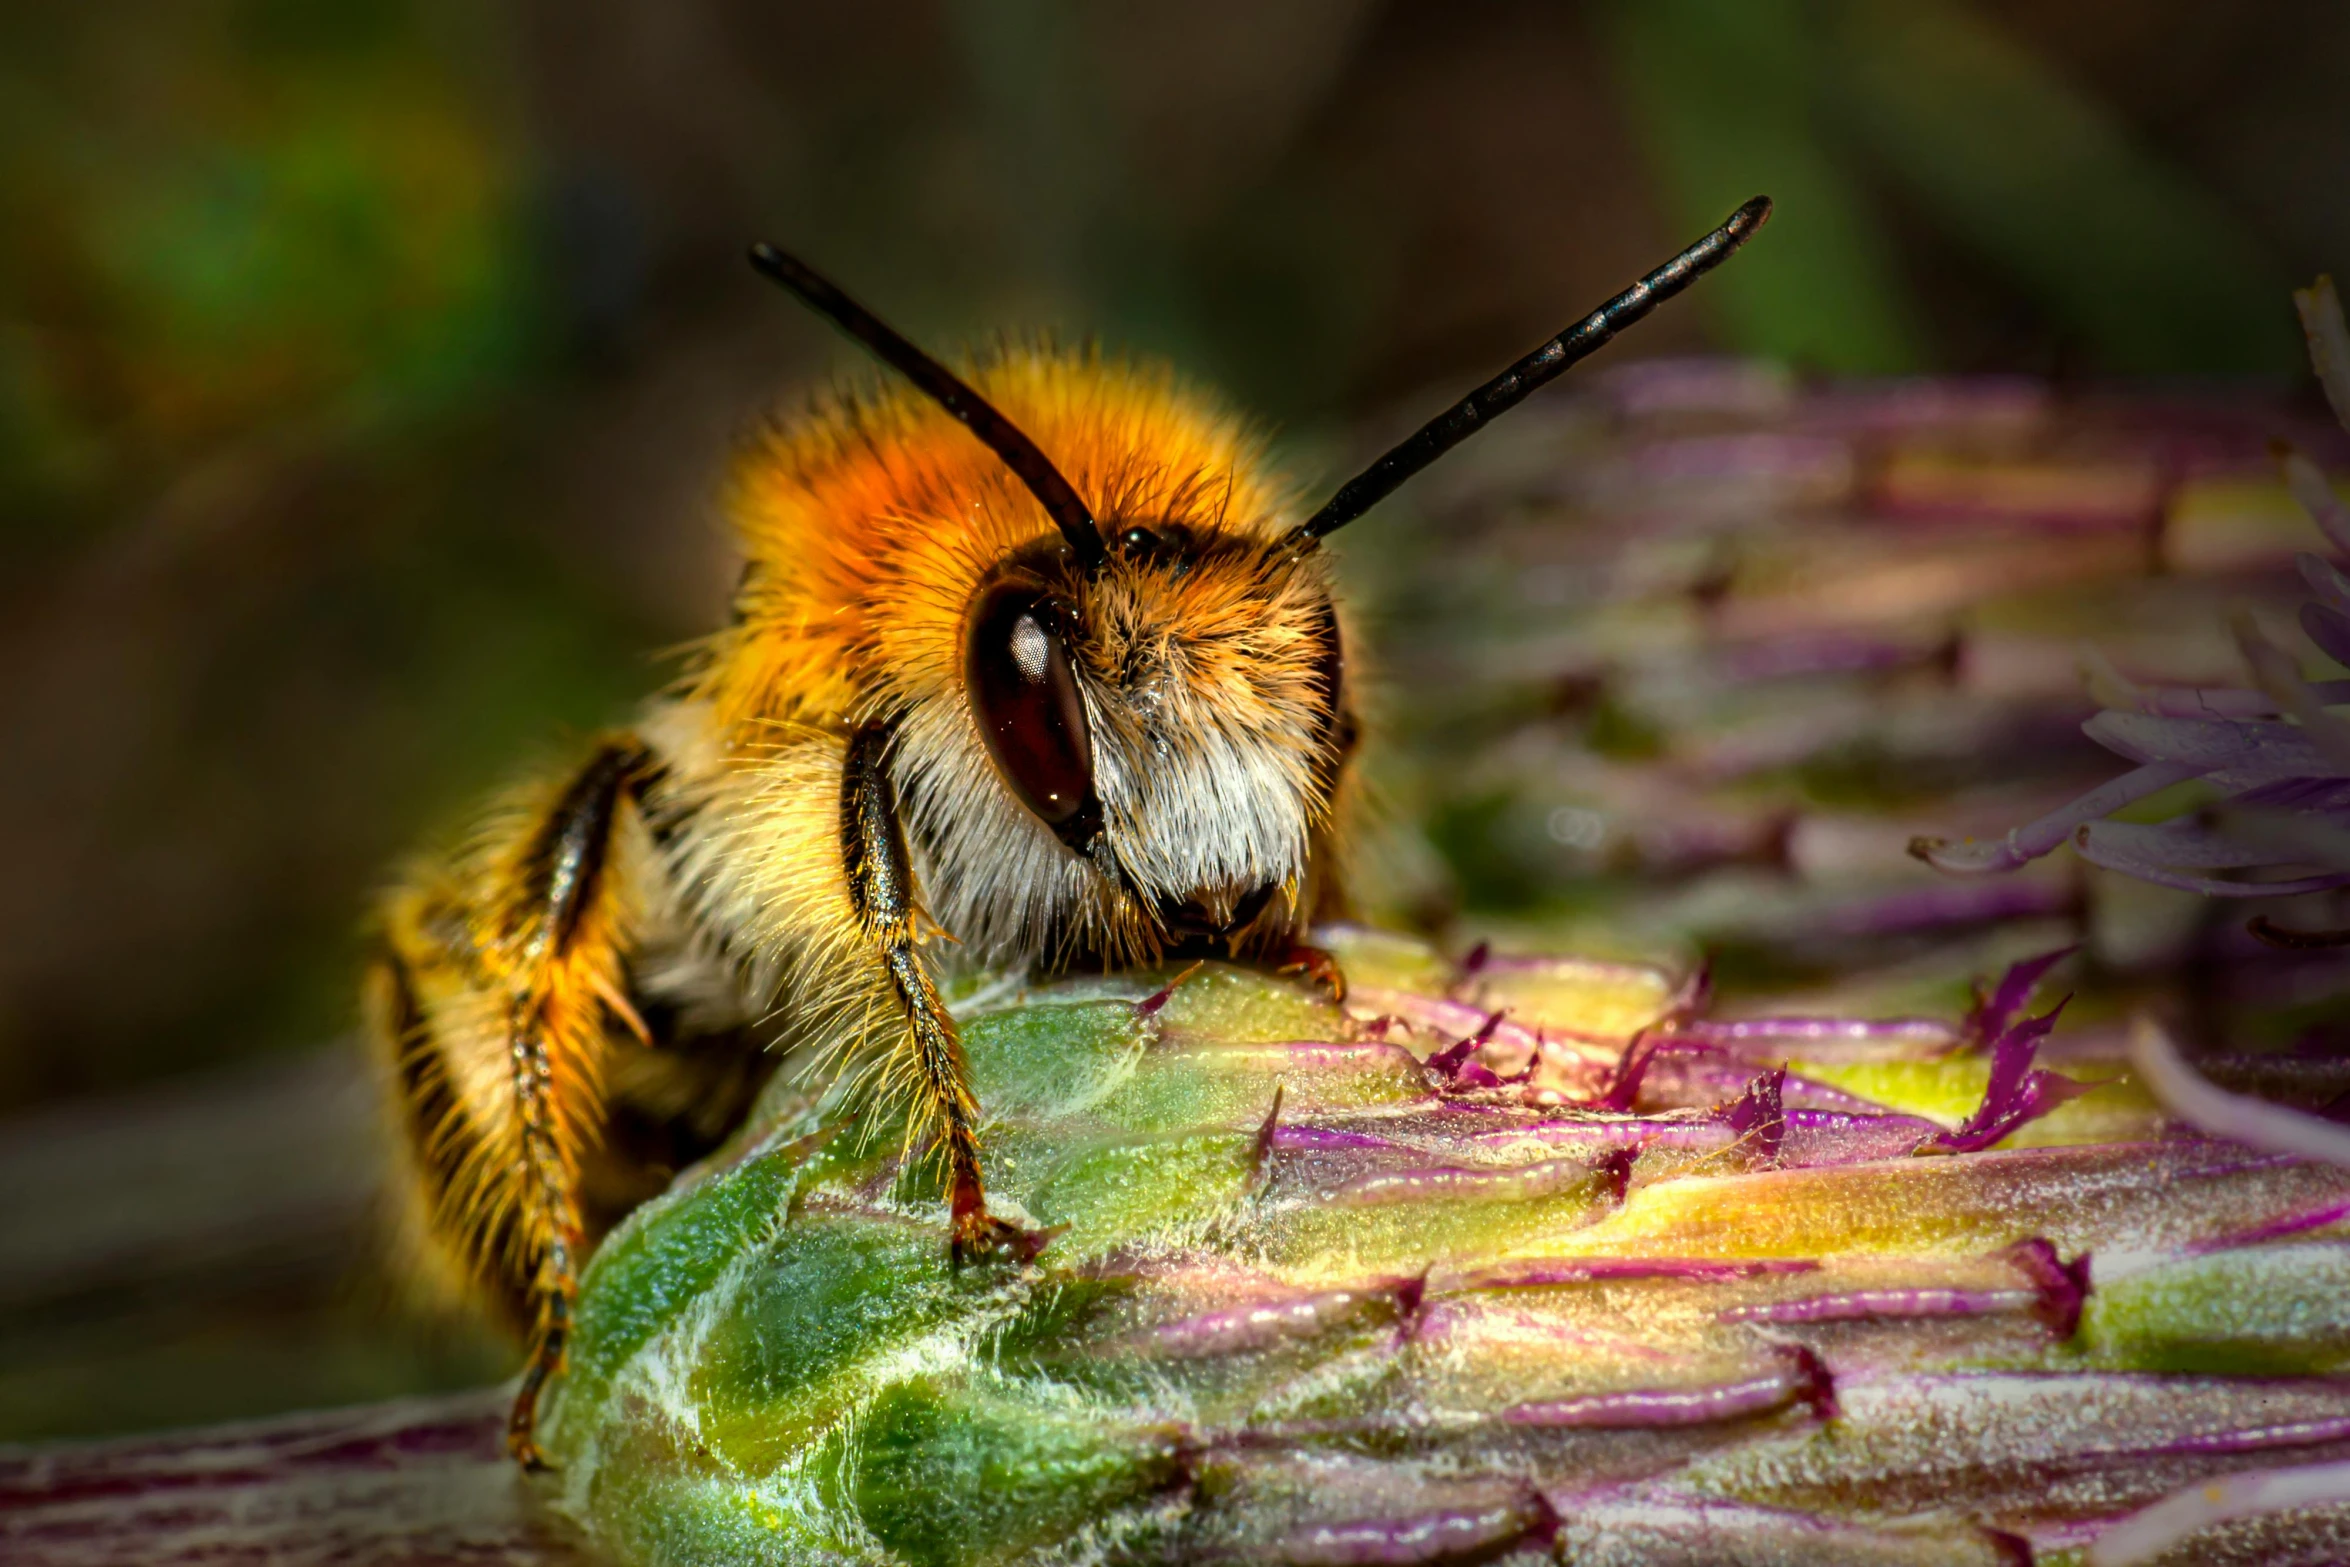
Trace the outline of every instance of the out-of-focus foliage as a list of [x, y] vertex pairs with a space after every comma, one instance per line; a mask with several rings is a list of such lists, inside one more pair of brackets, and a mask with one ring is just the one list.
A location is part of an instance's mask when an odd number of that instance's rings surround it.
[[71, 10], [13, 11], [0, 54], [0, 571], [10, 606], [0, 710], [16, 764], [4, 791], [11, 876], [0, 899], [0, 1100], [115, 1083], [239, 1050], [309, 1042], [341, 1024], [357, 892], [387, 849], [385, 813], [440, 809], [479, 783], [486, 761], [608, 713], [641, 678], [643, 624], [584, 592], [543, 538], [506, 515], [513, 449], [484, 430], [550, 363], [524, 160], [467, 14], [376, 3], [330, 8], [256, 4], [133, 8], [109, 27]]
[[1952, 0], [1624, 0], [1607, 8], [1631, 93], [1681, 210], [1693, 220], [1763, 187], [1810, 221], [1725, 279], [1721, 291], [1742, 346], [1838, 372], [1916, 370], [1934, 362], [1919, 304], [1899, 274], [1880, 188], [1915, 206], [1938, 241], [1963, 248], [2061, 324], [2102, 368], [2115, 371], [2288, 370], [2295, 356], [2290, 324], [2274, 306], [2282, 279], [2228, 207], [2149, 153], [2116, 118], [1970, 7]]
[[375, 435], [498, 393], [521, 371], [533, 324], [516, 151], [490, 100], [400, 5], [369, 2], [348, 7], [257, 6], [157, 11], [143, 35], [98, 30], [58, 13], [22, 12], [11, 21], [0, 108], [8, 132], [0, 192], [0, 283], [12, 308], [0, 351], [0, 473], [9, 483], [10, 553], [22, 560], [28, 528], [96, 527], [109, 508], [238, 441], [311, 437], [365, 423]]

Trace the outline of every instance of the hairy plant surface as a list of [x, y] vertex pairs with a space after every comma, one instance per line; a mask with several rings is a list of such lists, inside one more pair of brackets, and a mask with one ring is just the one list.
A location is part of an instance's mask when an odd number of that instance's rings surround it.
[[[1054, 1236], [1032, 1263], [949, 1268], [938, 1192], [885, 1116], [778, 1097], [735, 1149], [615, 1233], [590, 1268], [571, 1365], [546, 1425], [563, 1508], [621, 1558], [644, 1563], [1161, 1561], [1992, 1562], [2070, 1559], [2122, 1517], [2205, 1478], [2350, 1456], [2350, 1174], [2171, 1128], [2100, 1034], [2069, 1040], [2027, 1002], [2058, 955], [2012, 968], [1964, 1021], [1707, 1018], [1704, 981], [1638, 965], [1474, 955], [1457, 966], [1398, 938], [1331, 932], [1355, 986], [1346, 1010], [1244, 969], [970, 992], [958, 1008], [989, 1127], [990, 1194]], [[2174, 1547], [2180, 1561], [2326, 1560], [2350, 1550], [2350, 1509], [2307, 1507], [2220, 1523]]]

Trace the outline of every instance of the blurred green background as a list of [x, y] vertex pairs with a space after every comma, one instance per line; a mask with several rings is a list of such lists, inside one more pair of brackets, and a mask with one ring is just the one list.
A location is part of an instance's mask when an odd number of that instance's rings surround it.
[[[882, 7], [650, 0], [129, 0], [0, 13], [0, 788], [0, 1112], [30, 1112], [0, 1202], [29, 1212], [36, 1158], [113, 1146], [130, 1165], [171, 1135], [75, 1142], [63, 1129], [107, 1095], [303, 1050], [347, 1030], [358, 914], [387, 861], [533, 752], [621, 713], [663, 676], [662, 652], [714, 623], [734, 572], [711, 496], [733, 433], [852, 356], [741, 264], [753, 236], [789, 243], [933, 344], [1039, 325], [1170, 356], [1268, 420], [1305, 472], [1343, 472], [1350, 427], [1418, 409], [1537, 341], [1758, 190], [1781, 203], [1767, 242], [1640, 333], [1639, 353], [1732, 349], [1821, 373], [2021, 370], [2065, 381], [2232, 377], [2292, 387], [2303, 365], [2286, 289], [2350, 253], [2350, 10], [2331, 0], [1285, 0], [1143, 5], [961, 0]], [[253, 1347], [260, 1295], [245, 1291], [210, 1370], [120, 1374], [133, 1324], [191, 1308], [118, 1283], [0, 1301], [0, 1433], [96, 1429], [479, 1375], [498, 1361], [462, 1334], [388, 1356], [308, 1354], [307, 1383]], [[250, 1117], [310, 1113], [279, 1076], [267, 1096], [206, 1089]], [[319, 1269], [288, 1261], [282, 1310], [310, 1322]]]

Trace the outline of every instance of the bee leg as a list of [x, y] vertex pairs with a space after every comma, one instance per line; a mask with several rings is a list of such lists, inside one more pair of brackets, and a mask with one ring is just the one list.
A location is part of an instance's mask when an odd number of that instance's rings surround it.
[[1291, 945], [1276, 961], [1275, 972], [1286, 977], [1296, 977], [1323, 993], [1330, 1001], [1342, 1003], [1346, 999], [1347, 985], [1343, 972], [1335, 955], [1324, 948], [1302, 943]]
[[510, 1237], [510, 1246], [468, 1246], [493, 1285], [510, 1291], [531, 1324], [531, 1354], [505, 1430], [505, 1446], [525, 1468], [546, 1468], [536, 1437], [538, 1396], [563, 1365], [585, 1239], [578, 1200], [578, 1164], [596, 1130], [606, 1010], [620, 980], [620, 898], [610, 858], [622, 801], [640, 788], [650, 761], [638, 741], [608, 741], [483, 871], [486, 884], [460, 916], [471, 934], [464, 989], [490, 1003], [487, 1027], [470, 1032], [447, 1018], [401, 1048], [453, 1052], [505, 1077], [505, 1094], [494, 1119], [471, 1132], [485, 1150], [480, 1168], [444, 1173], [436, 1204], [459, 1244], [490, 1230]]
[[577, 1230], [574, 1222], [568, 1235], [557, 1235], [543, 1253], [537, 1285], [541, 1311], [522, 1379], [509, 1415], [507, 1445], [510, 1456], [528, 1472], [544, 1472], [550, 1467], [536, 1441], [537, 1407], [544, 1385], [564, 1368], [570, 1324], [570, 1310], [577, 1293], [572, 1253]]
[[521, 1204], [537, 1246], [531, 1293], [537, 1309], [530, 1353], [508, 1421], [509, 1453], [528, 1470], [547, 1467], [535, 1435], [538, 1402], [545, 1384], [564, 1367], [584, 1240], [576, 1189], [577, 1152], [564, 1148], [565, 1122], [584, 1105], [556, 1102], [583, 1096], [583, 1085], [567, 1081], [601, 1035], [604, 992], [611, 991], [618, 960], [603, 883], [622, 796], [639, 786], [647, 758], [636, 746], [616, 743], [598, 751], [538, 827], [523, 863], [535, 873], [513, 937], [518, 951], [505, 1027], [514, 1119], [521, 1155]]
[[874, 943], [907, 1017], [921, 1111], [945, 1159], [950, 1211], [950, 1254], [957, 1263], [983, 1255], [1007, 1254], [1025, 1261], [1050, 1238], [998, 1218], [987, 1211], [975, 1130], [979, 1108], [968, 1086], [966, 1065], [955, 1027], [920, 959], [914, 943], [915, 891], [886, 761], [894, 730], [885, 722], [861, 725], [850, 736], [843, 771], [842, 840], [845, 872], [852, 904], [866, 936]]

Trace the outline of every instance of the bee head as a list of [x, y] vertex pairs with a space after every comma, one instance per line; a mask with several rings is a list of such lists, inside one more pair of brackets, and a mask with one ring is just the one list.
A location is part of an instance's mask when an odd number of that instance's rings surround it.
[[[932, 520], [898, 564], [904, 594], [852, 594], [872, 623], [863, 658], [865, 701], [894, 718], [905, 824], [933, 915], [982, 957], [1085, 948], [1115, 960], [1295, 927], [1313, 838], [1326, 823], [1351, 741], [1339, 624], [1316, 548], [1415, 474], [1735, 252], [1768, 220], [1770, 202], [1756, 197], [1721, 226], [1422, 426], [1285, 531], [1275, 526], [1260, 483], [1218, 421], [1186, 414], [1164, 391], [1111, 386], [1100, 368], [1026, 387], [997, 367], [1019, 421], [789, 253], [754, 246], [752, 263], [895, 369], [1000, 464], [987, 481], [947, 475], [927, 442], [887, 448], [873, 429], [821, 448], [865, 452], [855, 468], [887, 482], [840, 496], [850, 513]], [[1160, 497], [1199, 496], [1198, 482], [1224, 475], [1226, 501], [1215, 508], [1103, 503], [1155, 467]], [[778, 646], [807, 633], [805, 608], [777, 614]], [[787, 665], [818, 687], [839, 671], [749, 659], [753, 673]], [[934, 655], [959, 626], [959, 680]], [[843, 581], [870, 577], [871, 556], [833, 563]], [[1030, 431], [1076, 460], [1082, 491]]]
[[1056, 541], [1017, 552], [979, 582], [963, 621], [963, 700], [998, 787], [1090, 874], [1078, 903], [1113, 947], [1156, 949], [1244, 938], [1253, 926], [1286, 929], [1293, 923], [1313, 834], [1328, 821], [1350, 736], [1340, 626], [1319, 561], [1280, 542], [1166, 517], [1105, 523], [1106, 557], [1089, 569]]

